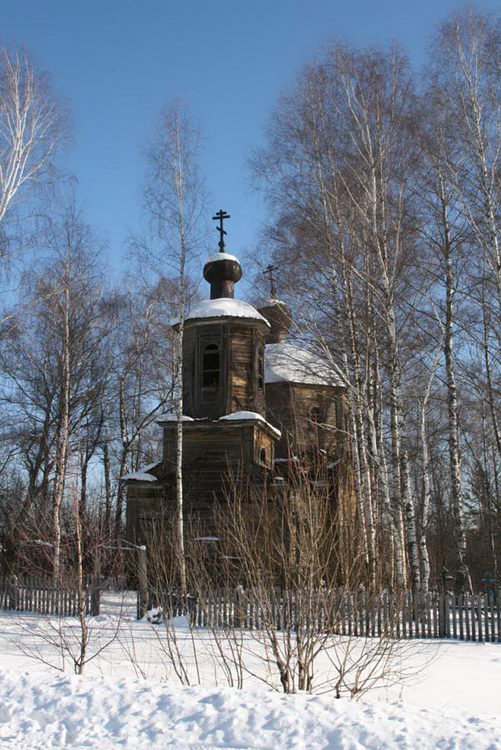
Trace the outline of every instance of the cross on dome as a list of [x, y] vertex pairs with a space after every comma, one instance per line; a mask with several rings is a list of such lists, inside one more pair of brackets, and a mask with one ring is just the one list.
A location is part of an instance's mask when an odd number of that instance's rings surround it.
[[269, 264], [263, 272], [268, 278], [270, 282], [270, 295], [272, 299], [276, 299], [276, 290], [274, 278], [273, 273], [274, 271], [278, 270], [278, 267], [271, 264]]
[[224, 237], [227, 233], [223, 227], [223, 221], [232, 217], [222, 209], [212, 217], [212, 220], [219, 220], [219, 226], [215, 228], [220, 234], [220, 240], [218, 244], [220, 252], [224, 252], [225, 244]]

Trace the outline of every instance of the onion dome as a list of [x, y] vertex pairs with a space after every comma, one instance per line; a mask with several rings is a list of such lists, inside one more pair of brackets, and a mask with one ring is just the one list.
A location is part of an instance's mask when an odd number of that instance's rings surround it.
[[219, 252], [209, 258], [204, 266], [203, 273], [205, 280], [211, 284], [210, 299], [227, 298], [234, 298], [234, 284], [240, 280], [242, 276], [242, 269], [239, 260], [233, 255], [223, 252]]
[[290, 309], [284, 301], [273, 298], [270, 298], [258, 309], [260, 314], [269, 322], [271, 329], [267, 336], [266, 341], [267, 344], [277, 344], [283, 342], [292, 324], [292, 317]]
[[230, 299], [234, 299], [234, 284], [240, 280], [242, 276], [242, 270], [238, 258], [225, 252], [225, 243], [224, 238], [227, 233], [224, 228], [224, 221], [232, 217], [222, 209], [211, 218], [218, 221], [220, 225], [215, 229], [219, 232], [220, 238], [218, 245], [219, 247], [219, 252], [209, 258], [204, 267], [203, 272], [204, 278], [211, 284], [210, 298], [211, 300], [223, 298]]

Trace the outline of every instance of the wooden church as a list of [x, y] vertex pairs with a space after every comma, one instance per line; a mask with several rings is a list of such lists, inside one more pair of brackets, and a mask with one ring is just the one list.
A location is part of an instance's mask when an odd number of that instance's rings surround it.
[[[345, 388], [325, 362], [308, 350], [286, 342], [292, 320], [288, 306], [273, 296], [259, 309], [234, 297], [234, 286], [243, 277], [239, 259], [225, 251], [221, 219], [219, 251], [205, 262], [203, 276], [210, 285], [210, 299], [194, 304], [185, 318], [183, 341], [183, 486], [185, 520], [196, 519], [211, 534], [210, 518], [215, 501], [227, 497], [229, 480], [245, 476], [246, 492], [257, 494], [287, 480], [287, 471], [292, 463], [302, 462], [310, 468], [322, 464], [332, 488], [334, 503], [340, 481], [339, 467], [344, 464], [346, 425]], [[176, 490], [176, 440], [177, 420], [175, 414], [165, 414], [156, 421], [163, 430], [163, 455], [159, 461], [123, 478], [127, 483], [127, 538], [135, 544], [145, 544], [161, 519], [174, 515]]]

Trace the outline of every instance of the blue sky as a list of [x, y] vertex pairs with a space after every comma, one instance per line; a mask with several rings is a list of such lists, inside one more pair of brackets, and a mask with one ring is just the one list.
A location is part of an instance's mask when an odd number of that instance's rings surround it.
[[[280, 91], [287, 87], [301, 68], [330, 37], [337, 36], [361, 45], [397, 38], [408, 51], [414, 63], [420, 66], [434, 26], [458, 3], [447, 0], [276, 0], [212, 0], [29, 0], [0, 0], [2, 40], [26, 45], [42, 68], [50, 72], [57, 92], [67, 100], [74, 116], [73, 143], [68, 154], [69, 164], [79, 180], [78, 192], [87, 219], [108, 242], [113, 266], [117, 270], [125, 253], [124, 241], [130, 231], [137, 231], [141, 220], [141, 184], [145, 165], [140, 151], [151, 136], [162, 105], [174, 97], [182, 97], [193, 114], [201, 121], [204, 134], [202, 165], [211, 199], [208, 211], [225, 208], [231, 215], [228, 251], [238, 253], [257, 252], [260, 225], [266, 210], [249, 185], [245, 160], [250, 148], [259, 144], [264, 127]], [[491, 11], [498, 3], [485, 0], [479, 6]], [[208, 251], [217, 249], [217, 232]]]

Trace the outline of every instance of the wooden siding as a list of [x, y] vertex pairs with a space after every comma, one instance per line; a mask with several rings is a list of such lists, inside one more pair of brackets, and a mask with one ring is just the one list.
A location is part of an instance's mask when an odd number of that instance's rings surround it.
[[[229, 481], [240, 481], [242, 475], [258, 488], [263, 486], [268, 472], [273, 468], [274, 448], [275, 439], [267, 426], [259, 422], [213, 422], [209, 420], [185, 423], [183, 433], [183, 484], [186, 518], [194, 514], [204, 519], [211, 515], [215, 499], [224, 500], [229, 490]], [[146, 543], [144, 527], [152, 525], [153, 520], [172, 515], [175, 507], [175, 471], [176, 423], [170, 423], [164, 427], [164, 455], [161, 469], [155, 469], [160, 479], [156, 482], [145, 482], [134, 480], [128, 481], [127, 526], [127, 538], [138, 544]], [[266, 461], [262, 461], [260, 452], [265, 449]]]
[[[298, 453], [305, 453], [319, 448], [325, 451], [329, 456], [336, 457], [342, 453], [345, 439], [345, 408], [344, 389], [337, 387], [329, 387], [278, 382], [266, 384], [266, 414], [269, 421], [282, 431], [282, 436], [277, 448], [277, 458], [287, 458]], [[312, 409], [318, 409], [319, 425], [317, 426], [312, 418]]]
[[[231, 412], [244, 410], [264, 412], [264, 389], [260, 385], [260, 363], [264, 355], [264, 324], [257, 320], [250, 319], [234, 322], [223, 319], [206, 323], [187, 324], [184, 335], [183, 348], [183, 388], [185, 403], [185, 414], [191, 417], [216, 419]], [[220, 375], [217, 389], [204, 389], [202, 383], [203, 352], [208, 344], [215, 344], [219, 347], [220, 357]]]

